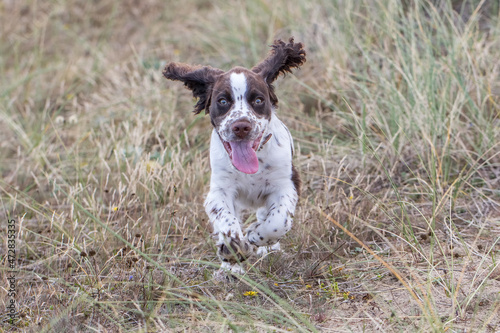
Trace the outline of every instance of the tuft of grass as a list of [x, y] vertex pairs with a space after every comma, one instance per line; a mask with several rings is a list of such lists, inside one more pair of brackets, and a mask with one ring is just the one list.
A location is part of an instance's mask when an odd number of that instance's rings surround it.
[[[9, 303], [7, 278], [15, 275], [17, 316], [13, 322], [1, 311], [1, 331], [250, 331], [255, 332], [324, 331], [453, 332], [471, 330], [495, 332], [499, 329], [500, 287], [499, 247], [500, 221], [500, 33], [499, 6], [496, 2], [467, 0], [433, 1], [223, 1], [99, 1], [70, 0], [61, 2], [9, 1], [0, 2], [0, 200], [2, 221], [14, 221], [16, 228], [14, 270], [9, 265], [7, 223], [2, 223], [0, 248], [1, 306], [6, 310]], [[265, 55], [272, 40], [291, 36], [307, 45], [307, 62], [302, 69], [278, 82], [279, 116], [293, 133], [296, 149], [295, 163], [305, 184], [292, 231], [282, 241], [283, 250], [249, 262], [245, 276], [220, 280], [210, 226], [201, 204], [208, 189], [210, 172], [208, 154], [211, 125], [206, 117], [189, 114], [194, 102], [186, 89], [162, 79], [161, 70], [168, 61], [205, 64], [227, 70], [236, 65], [252, 66]]]

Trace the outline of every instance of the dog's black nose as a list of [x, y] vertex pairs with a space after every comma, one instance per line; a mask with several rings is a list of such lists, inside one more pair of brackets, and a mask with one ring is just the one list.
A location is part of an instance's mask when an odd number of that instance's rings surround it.
[[244, 121], [239, 121], [235, 122], [232, 126], [232, 130], [234, 134], [238, 137], [242, 139], [246, 137], [251, 130], [251, 123], [248, 121], [242, 120]]

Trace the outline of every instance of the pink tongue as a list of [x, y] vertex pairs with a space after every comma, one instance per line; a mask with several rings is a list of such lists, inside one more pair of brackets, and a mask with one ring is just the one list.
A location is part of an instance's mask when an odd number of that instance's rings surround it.
[[255, 152], [252, 148], [253, 142], [242, 140], [244, 141], [233, 142], [229, 142], [232, 150], [232, 163], [238, 170], [247, 174], [253, 174], [257, 172], [259, 168], [258, 160]]

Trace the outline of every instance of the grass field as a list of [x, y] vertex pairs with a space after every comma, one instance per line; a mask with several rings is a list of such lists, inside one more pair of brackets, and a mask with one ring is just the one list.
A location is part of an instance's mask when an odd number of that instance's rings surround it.
[[[0, 278], [0, 330], [35, 332], [296, 332], [500, 332], [500, 26], [498, 1], [297, 0], [207, 1], [113, 0], [21, 1], [4, 0], [0, 2]], [[278, 81], [279, 117], [286, 123], [295, 139], [295, 162], [304, 184], [293, 228], [282, 241], [284, 252], [249, 261], [246, 275], [227, 281], [213, 278], [219, 264], [203, 204], [210, 177], [208, 149], [211, 127], [208, 117], [191, 114], [195, 102], [186, 88], [162, 78], [161, 71], [169, 60], [208, 65], [227, 70], [237, 65], [251, 67], [266, 55], [273, 40], [292, 36], [306, 45], [307, 62], [299, 71]]]

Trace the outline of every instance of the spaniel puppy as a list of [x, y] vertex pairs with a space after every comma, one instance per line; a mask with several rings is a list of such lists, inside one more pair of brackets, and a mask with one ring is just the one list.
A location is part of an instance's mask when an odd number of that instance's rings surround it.
[[[266, 248], [279, 249], [279, 240], [292, 228], [292, 219], [300, 191], [300, 178], [292, 163], [293, 141], [289, 131], [276, 115], [278, 100], [272, 84], [279, 76], [300, 67], [306, 60], [302, 43], [297, 43], [291, 38], [288, 43], [278, 40], [273, 43], [271, 53], [261, 62], [251, 69], [239, 67], [226, 71], [208, 66], [195, 66], [179, 63], [169, 63], [162, 73], [168, 79], [183, 82], [198, 100], [194, 108], [196, 115], [204, 110], [210, 117], [213, 127], [210, 146], [210, 160], [212, 172], [209, 192], [205, 201], [205, 208], [211, 222], [218, 249], [218, 255], [223, 262], [222, 267], [236, 273], [244, 272], [239, 264], [257, 252], [265, 252]], [[243, 211], [256, 210], [257, 221], [243, 231], [241, 218]]]

